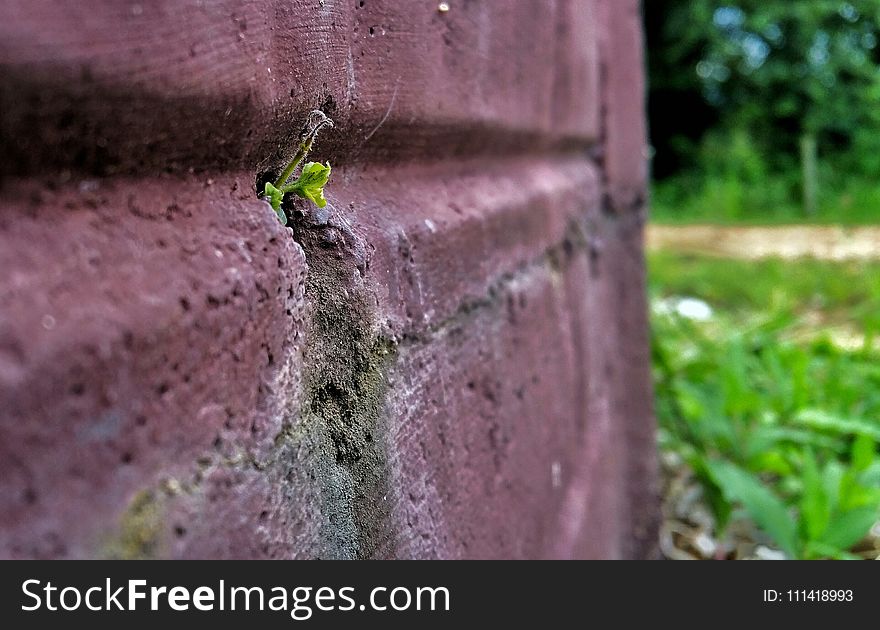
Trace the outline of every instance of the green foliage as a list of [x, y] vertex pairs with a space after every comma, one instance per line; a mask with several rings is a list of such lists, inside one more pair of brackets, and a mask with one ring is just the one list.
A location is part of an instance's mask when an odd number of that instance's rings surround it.
[[266, 182], [262, 196], [269, 203], [283, 225], [288, 222], [282, 206], [285, 194], [290, 193], [311, 201], [321, 208], [325, 207], [327, 203], [323, 189], [329, 179], [331, 168], [329, 163], [325, 164], [310, 161], [304, 165], [300, 174], [294, 182], [286, 183], [296, 168], [305, 158], [310, 150], [319, 130], [325, 126], [333, 126], [332, 120], [319, 110], [313, 110], [310, 115], [300, 134], [300, 141], [296, 154], [275, 182]]
[[[877, 123], [875, 92], [878, 85], [877, 71], [880, 0], [811, 0], [807, 3], [787, 0], [696, 0], [691, 2], [668, 2], [660, 37], [654, 41], [655, 48], [651, 52], [658, 57], [656, 75], [666, 64], [695, 73], [704, 96], [719, 112], [729, 128], [747, 129], [768, 141], [768, 148], [791, 148], [799, 133], [830, 131], [848, 134], [867, 123]], [[657, 79], [668, 82], [668, 74], [663, 74]]]
[[703, 299], [731, 319], [730, 323], [749, 322], [758, 316], [764, 316], [769, 325], [776, 320], [782, 328], [791, 326], [798, 316], [818, 311], [832, 322], [842, 322], [857, 326], [868, 336], [880, 328], [880, 262], [849, 261], [832, 263], [808, 258], [793, 262], [774, 258], [757, 261], [734, 260], [654, 251], [650, 256], [649, 272], [653, 291], [658, 296], [690, 295]]
[[284, 192], [275, 187], [271, 182], [266, 182], [263, 196], [268, 201], [280, 220], [282, 225], [286, 225], [287, 221], [286, 215], [281, 208], [282, 200], [283, 202]]
[[291, 192], [302, 198], [310, 200], [320, 208], [325, 207], [327, 202], [323, 193], [323, 189], [329, 178], [331, 170], [329, 163], [325, 165], [314, 162], [309, 162], [304, 167], [299, 177], [292, 183], [278, 188], [270, 182], [266, 182], [263, 197], [268, 201], [283, 225], [287, 224], [287, 219], [282, 207], [283, 198], [285, 194]]
[[[661, 447], [681, 454], [702, 482], [718, 521], [724, 525], [737, 510], [745, 514], [792, 558], [846, 558], [878, 519], [880, 502], [880, 354], [872, 342], [880, 308], [880, 265], [859, 266], [815, 261], [784, 262], [776, 261], [748, 262], [659, 254], [648, 260], [653, 304], [652, 349]], [[707, 321], [690, 319], [663, 305], [676, 296], [691, 296], [707, 301], [715, 310]], [[861, 348], [841, 347], [832, 332], [843, 327], [865, 335]], [[817, 329], [817, 314], [826, 324]]]
[[[657, 217], [667, 220], [703, 218], [711, 220], [779, 220], [797, 218], [807, 206], [822, 221], [862, 221], [877, 213], [880, 195], [876, 177], [880, 167], [880, 38], [880, 0], [692, 0], [657, 0], [646, 5], [649, 57], [652, 142], [655, 148]], [[693, 113], [685, 121], [670, 113], [684, 108]], [[818, 149], [800, 153], [805, 139]], [[818, 190], [818, 200], [806, 190]], [[811, 164], [820, 165], [814, 177]]]
[[759, 526], [767, 532], [789, 556], [796, 556], [798, 547], [796, 525], [789, 513], [787, 505], [763, 484], [756, 476], [728, 461], [707, 461], [705, 465], [709, 478], [719, 489], [726, 500], [732, 503], [741, 503]]
[[771, 174], [758, 184], [744, 184], [740, 179], [730, 176], [705, 176], [690, 172], [652, 184], [651, 215], [653, 222], [668, 224], [706, 223], [715, 224], [784, 224], [797, 223], [858, 225], [876, 223], [880, 210], [880, 186], [876, 180], [855, 175], [836, 181], [833, 172], [823, 176], [824, 185], [820, 190], [817, 213], [813, 216], [805, 218], [800, 197], [800, 183], [797, 171]]
[[327, 202], [324, 196], [323, 189], [329, 178], [331, 170], [330, 164], [323, 165], [315, 162], [309, 162], [304, 167], [298, 179], [292, 184], [283, 188], [285, 192], [291, 192], [314, 203], [320, 208], [325, 207]]

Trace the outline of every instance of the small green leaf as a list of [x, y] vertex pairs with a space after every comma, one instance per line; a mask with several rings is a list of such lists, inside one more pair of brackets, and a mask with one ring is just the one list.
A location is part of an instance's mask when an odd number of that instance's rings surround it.
[[759, 527], [769, 534], [789, 557], [797, 557], [798, 543], [796, 524], [785, 504], [778, 498], [758, 479], [746, 471], [729, 462], [721, 461], [707, 461], [706, 465], [709, 473], [728, 501], [740, 503]]
[[716, 518], [719, 528], [724, 529], [727, 525], [733, 511], [733, 507], [730, 500], [726, 498], [722, 490], [720, 489], [708, 467], [709, 462], [702, 454], [696, 453], [688, 462], [694, 471], [697, 478], [701, 480], [707, 501]]
[[853, 442], [851, 449], [851, 460], [853, 469], [857, 472], [861, 472], [867, 469], [873, 461], [876, 452], [875, 441], [870, 435], [863, 433], [857, 435]]
[[820, 542], [844, 551], [849, 549], [867, 535], [872, 525], [878, 520], [878, 510], [874, 505], [848, 511], [834, 519], [822, 537]]
[[829, 498], [825, 491], [822, 478], [814, 455], [810, 449], [806, 449], [803, 456], [802, 478], [803, 482], [803, 493], [800, 503], [802, 523], [808, 541], [819, 540], [827, 528], [831, 519], [831, 508], [829, 504]]
[[279, 207], [280, 208], [276, 209], [276, 214], [278, 218], [282, 225], [287, 225], [287, 218], [285, 213], [284, 210]]
[[324, 196], [323, 188], [326, 184], [329, 178], [331, 170], [329, 163], [325, 165], [314, 162], [309, 162], [304, 166], [300, 175], [296, 181], [289, 185], [283, 187], [283, 190], [291, 192], [303, 198], [308, 199], [315, 203], [319, 208], [323, 208], [327, 202]]
[[271, 182], [266, 182], [263, 195], [269, 202], [273, 209], [277, 212], [279, 209], [283, 200], [284, 192], [275, 187]]
[[880, 441], [880, 429], [872, 421], [862, 418], [850, 418], [828, 413], [820, 409], [806, 408], [796, 413], [794, 417], [795, 421], [813, 429], [825, 430], [846, 435], [853, 435], [864, 434], [870, 436], [876, 441]]
[[283, 225], [287, 225], [287, 218], [281, 206], [285, 192], [277, 188], [271, 182], [266, 182], [264, 190], [264, 198], [268, 201]]

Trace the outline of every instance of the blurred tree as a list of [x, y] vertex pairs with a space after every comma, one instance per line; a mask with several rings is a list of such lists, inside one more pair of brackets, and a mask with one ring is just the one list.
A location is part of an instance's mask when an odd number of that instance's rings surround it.
[[[811, 213], [815, 210], [818, 187], [818, 150], [829, 156], [855, 145], [878, 145], [865, 140], [880, 134], [878, 24], [880, 20], [880, 0], [646, 0], [645, 13], [651, 63], [653, 125], [676, 110], [658, 111], [671, 86], [691, 88], [697, 83], [703, 100], [716, 113], [719, 124], [729, 130], [744, 129], [760, 142], [772, 165], [784, 169], [794, 159], [800, 159], [804, 208]], [[686, 161], [681, 154], [688, 152], [692, 134], [682, 134], [685, 141], [666, 131], [668, 138], [655, 136], [651, 139], [668, 145], [656, 148], [671, 150], [673, 163]], [[704, 113], [697, 114], [697, 134], [706, 130]], [[670, 165], [658, 162], [655, 174], [661, 178]]]

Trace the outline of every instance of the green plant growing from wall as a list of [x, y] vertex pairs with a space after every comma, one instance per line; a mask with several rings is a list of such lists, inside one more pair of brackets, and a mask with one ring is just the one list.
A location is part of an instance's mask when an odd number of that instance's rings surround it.
[[315, 110], [310, 113], [307, 121], [300, 134], [298, 149], [292, 159], [275, 182], [266, 182], [262, 197], [268, 201], [283, 225], [287, 225], [287, 218], [282, 206], [285, 194], [290, 193], [311, 201], [321, 208], [327, 205], [323, 189], [329, 179], [331, 168], [329, 163], [309, 162], [305, 163], [297, 179], [290, 183], [287, 183], [300, 163], [304, 160], [311, 148], [320, 129], [333, 126], [332, 120], [319, 110]]

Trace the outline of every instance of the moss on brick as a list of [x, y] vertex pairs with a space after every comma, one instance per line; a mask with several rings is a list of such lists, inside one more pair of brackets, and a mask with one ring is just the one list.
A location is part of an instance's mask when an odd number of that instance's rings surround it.
[[388, 503], [381, 500], [387, 493], [387, 459], [385, 443], [384, 404], [387, 387], [386, 372], [396, 353], [395, 344], [380, 334], [373, 298], [362, 280], [364, 242], [345, 226], [311, 224], [307, 217], [293, 223], [294, 236], [304, 249], [309, 268], [306, 280], [306, 296], [308, 307], [304, 369], [305, 394], [300, 422], [306, 426], [292, 429], [292, 434], [305, 431], [322, 436], [326, 450], [322, 481], [328, 545], [336, 557], [369, 557], [388, 527]]
[[153, 491], [146, 491], [137, 492], [121, 516], [118, 529], [107, 538], [97, 556], [112, 559], [148, 559], [160, 557], [162, 549], [162, 528], [164, 511]]

